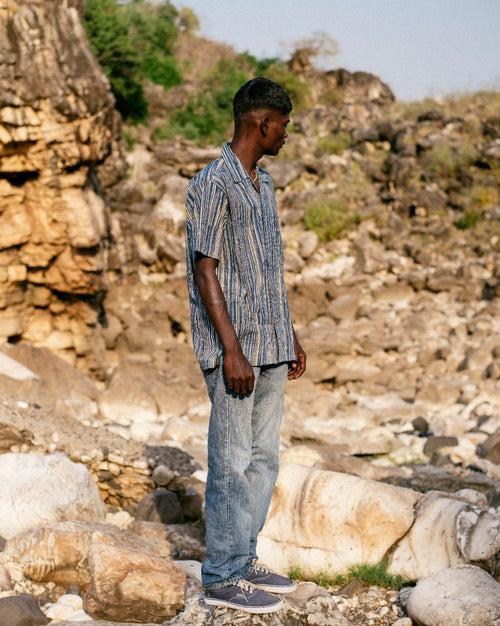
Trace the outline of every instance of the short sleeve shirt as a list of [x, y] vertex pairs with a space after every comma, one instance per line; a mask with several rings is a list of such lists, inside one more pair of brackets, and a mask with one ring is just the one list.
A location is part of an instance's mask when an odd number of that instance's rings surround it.
[[190, 181], [186, 195], [186, 259], [192, 335], [194, 350], [201, 369], [211, 368], [218, 364], [223, 348], [217, 333], [204, 307], [194, 276], [194, 260], [197, 251], [219, 260], [216, 272], [227, 304], [228, 312], [243, 352], [251, 365], [256, 366], [296, 360], [292, 325], [284, 280], [284, 250], [272, 178], [265, 169], [257, 167], [260, 187], [259, 193], [242, 163], [226, 142], [223, 147], [221, 157], [208, 165]]

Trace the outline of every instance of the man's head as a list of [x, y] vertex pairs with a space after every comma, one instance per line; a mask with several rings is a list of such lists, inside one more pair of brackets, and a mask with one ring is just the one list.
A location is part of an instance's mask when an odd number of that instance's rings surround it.
[[292, 103], [286, 91], [277, 83], [267, 78], [259, 77], [247, 82], [239, 88], [233, 99], [233, 109], [235, 125], [235, 130], [237, 134], [244, 130], [252, 132], [258, 142], [263, 154], [276, 155], [284, 144], [287, 136], [286, 127], [290, 120], [289, 115], [292, 109]]

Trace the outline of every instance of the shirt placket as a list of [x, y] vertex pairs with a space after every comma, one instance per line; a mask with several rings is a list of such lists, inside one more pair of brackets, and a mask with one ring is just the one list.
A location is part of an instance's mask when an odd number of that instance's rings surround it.
[[270, 322], [275, 323], [275, 311], [273, 306], [273, 302], [276, 292], [276, 287], [274, 283], [275, 274], [274, 267], [275, 269], [272, 230], [272, 224], [270, 218], [270, 209], [261, 185], [261, 190], [259, 196], [259, 202], [262, 218], [265, 247], [266, 253], [264, 263], [266, 269], [265, 284], [267, 298], [268, 318]]

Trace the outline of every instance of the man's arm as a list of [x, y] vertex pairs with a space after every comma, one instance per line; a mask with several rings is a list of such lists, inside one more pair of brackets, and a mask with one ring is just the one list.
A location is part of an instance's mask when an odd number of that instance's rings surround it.
[[224, 369], [228, 386], [237, 393], [243, 395], [250, 394], [253, 390], [255, 379], [253, 369], [243, 353], [227, 309], [227, 304], [215, 270], [220, 262], [216, 259], [196, 252], [194, 275], [204, 307], [221, 341], [224, 351]]

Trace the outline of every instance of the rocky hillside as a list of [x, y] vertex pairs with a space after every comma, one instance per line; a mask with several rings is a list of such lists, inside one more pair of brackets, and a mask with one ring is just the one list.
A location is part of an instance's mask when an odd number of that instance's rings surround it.
[[[500, 339], [498, 290], [500, 231], [500, 96], [487, 92], [436, 101], [400, 103], [378, 76], [341, 69], [318, 73], [304, 56], [295, 55], [288, 69], [308, 93], [308, 103], [296, 110], [288, 143], [279, 158], [265, 162], [275, 181], [285, 244], [286, 278], [293, 321], [309, 359], [305, 376], [287, 384], [281, 455], [283, 467], [258, 553], [282, 571], [323, 583], [304, 582], [273, 624], [399, 624], [444, 625], [436, 589], [447, 589], [446, 623], [495, 624], [498, 619], [500, 524]], [[192, 350], [184, 262], [184, 194], [189, 178], [220, 154], [220, 146], [200, 146], [180, 135], [161, 140], [165, 119], [203, 85], [192, 66], [187, 82], [168, 91], [146, 84], [151, 116], [148, 125], [121, 124], [107, 78], [92, 54], [80, 21], [84, 4], [76, 0], [0, 2], [0, 499], [6, 508], [0, 526], [0, 624], [18, 625], [30, 613], [36, 623], [111, 623], [233, 624], [232, 611], [210, 611], [199, 602], [199, 562], [203, 557], [203, 505], [209, 401]], [[226, 46], [199, 41], [215, 63], [234, 54]], [[187, 33], [179, 39], [177, 53], [184, 61], [197, 40]], [[475, 587], [477, 595], [468, 602], [462, 590]], [[239, 624], [262, 624], [241, 614]]]

